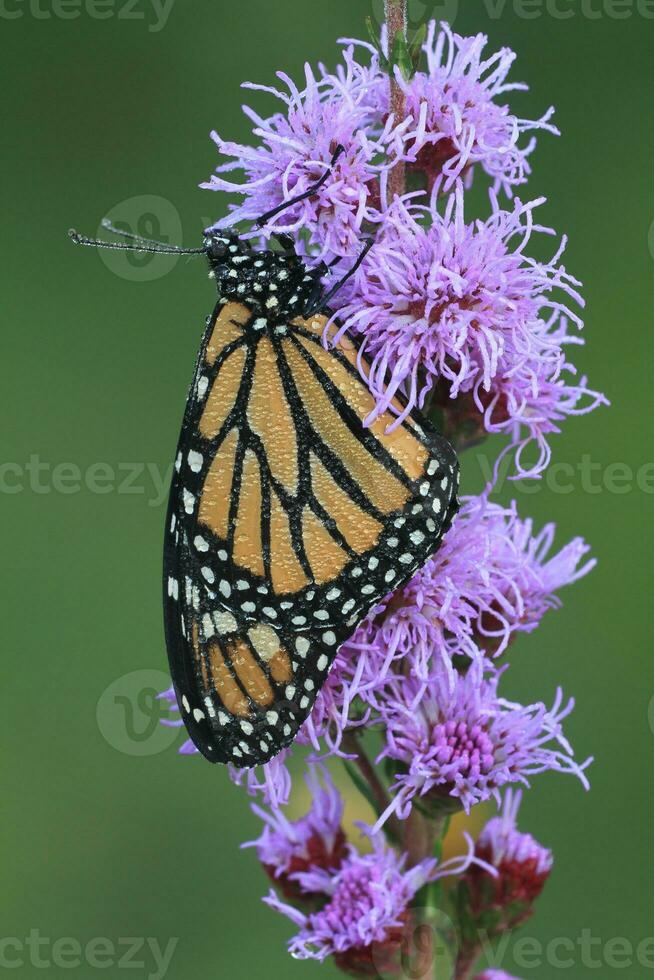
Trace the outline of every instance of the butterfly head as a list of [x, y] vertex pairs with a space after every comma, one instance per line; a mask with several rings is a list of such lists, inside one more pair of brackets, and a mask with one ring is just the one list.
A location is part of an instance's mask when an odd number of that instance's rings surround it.
[[324, 270], [311, 270], [307, 268], [301, 258], [292, 252], [267, 250], [254, 251], [248, 242], [231, 232], [220, 231], [205, 236], [204, 244], [210, 267], [210, 276], [215, 279], [219, 293], [223, 298], [241, 302], [274, 324], [285, 322], [303, 313], [310, 301], [321, 289], [321, 277]]

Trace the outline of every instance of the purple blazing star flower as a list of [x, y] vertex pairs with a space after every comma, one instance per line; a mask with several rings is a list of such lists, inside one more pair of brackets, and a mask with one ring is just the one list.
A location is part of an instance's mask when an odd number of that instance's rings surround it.
[[[285, 211], [267, 224], [267, 233], [282, 232], [298, 235], [303, 231], [308, 231], [310, 244], [318, 246], [318, 257], [351, 255], [360, 249], [363, 222], [378, 217], [380, 164], [388, 137], [382, 129], [376, 136], [369, 136], [368, 109], [355, 97], [325, 98], [324, 87], [307, 64], [305, 68], [306, 87], [301, 92], [283, 72], [277, 74], [290, 90], [288, 94], [273, 88], [248, 84], [243, 87], [268, 92], [284, 103], [285, 111], [263, 119], [247, 106], [243, 109], [255, 124], [254, 134], [261, 142], [256, 148], [225, 141], [215, 131], [212, 135], [221, 154], [237, 158], [217, 168], [216, 173], [203, 187], [243, 195], [244, 201], [213, 227], [227, 227], [242, 221], [252, 222], [290, 198], [301, 194], [324, 176], [339, 144], [345, 150], [336, 163], [324, 185], [315, 196]], [[239, 169], [245, 171], [244, 183], [231, 183], [219, 175]]]
[[517, 901], [533, 901], [540, 893], [551, 871], [553, 864], [552, 852], [540, 844], [530, 834], [517, 831], [517, 816], [523, 793], [508, 790], [505, 796], [501, 814], [488, 821], [478, 838], [475, 850], [477, 855], [498, 870], [498, 875], [494, 880], [497, 900], [501, 899], [505, 906]]
[[[553, 230], [534, 223], [534, 210], [544, 199], [523, 204], [516, 198], [512, 210], [503, 210], [492, 195], [492, 215], [485, 221], [464, 222], [463, 190], [460, 184], [449, 198], [442, 216], [436, 209], [436, 192], [429, 208], [415, 204], [415, 194], [395, 203], [387, 213], [375, 245], [356, 277], [344, 288], [337, 313], [341, 326], [334, 341], [347, 331], [357, 334], [370, 364], [360, 359], [360, 367], [378, 403], [368, 422], [389, 409], [399, 388], [407, 397], [406, 408], [398, 415], [397, 426], [416, 405], [423, 407], [430, 391], [445, 408], [453, 401], [467, 399], [470, 412], [488, 432], [509, 432], [517, 444], [535, 439], [542, 448], [547, 446], [546, 434], [558, 431], [556, 423], [567, 415], [592, 410], [603, 397], [585, 389], [585, 383], [567, 384], [564, 346], [581, 340], [568, 332], [570, 322], [580, 329], [582, 322], [565, 302], [571, 300], [583, 306], [577, 283], [559, 262], [565, 238], [549, 262], [536, 262], [525, 253], [533, 232], [553, 234]], [[544, 453], [531, 472], [540, 471], [549, 457]], [[431, 220], [427, 228], [421, 222], [427, 214]]]
[[291, 776], [286, 764], [291, 753], [291, 749], [283, 749], [280, 753], [264, 765], [249, 769], [239, 769], [230, 765], [228, 768], [230, 777], [236, 785], [245, 787], [249, 795], [253, 797], [260, 795], [265, 804], [274, 809], [287, 805], [292, 789], [292, 783]]
[[398, 70], [395, 74], [405, 91], [408, 109], [414, 119], [414, 128], [407, 131], [405, 158], [417, 169], [426, 172], [431, 183], [443, 174], [447, 190], [477, 163], [494, 179], [496, 188], [503, 187], [509, 194], [516, 185], [525, 183], [530, 172], [527, 158], [536, 145], [534, 137], [522, 148], [517, 145], [524, 133], [540, 129], [558, 135], [558, 129], [548, 122], [554, 111], [552, 107], [539, 121], [524, 120], [512, 114], [500, 100], [507, 92], [528, 90], [524, 83], [508, 83], [506, 79], [516, 55], [507, 47], [487, 57], [483, 57], [488, 38], [482, 34], [466, 38], [452, 32], [444, 22], [439, 32], [432, 20], [424, 48], [428, 61], [426, 73], [419, 72], [406, 83]]
[[[508, 47], [484, 58], [488, 38], [482, 34], [466, 38], [454, 33], [447, 24], [430, 21], [423, 51], [427, 66], [407, 80], [397, 68], [394, 75], [405, 94], [407, 119], [391, 130], [395, 158], [407, 161], [410, 169], [425, 174], [430, 188], [443, 177], [443, 189], [448, 192], [459, 179], [472, 176], [472, 167], [478, 165], [492, 178], [496, 189], [503, 188], [509, 195], [515, 186], [525, 183], [530, 172], [528, 157], [536, 145], [533, 137], [522, 148], [518, 145], [524, 133], [540, 130], [559, 135], [558, 129], [549, 122], [554, 110], [550, 108], [539, 121], [522, 119], [511, 113], [503, 98], [508, 92], [528, 90], [524, 83], [507, 83], [507, 77], [516, 56]], [[345, 66], [332, 75], [323, 72], [326, 97], [355, 99], [358, 105], [368, 107], [368, 125], [380, 129], [390, 112], [389, 84], [373, 46], [357, 40], [346, 39]], [[370, 55], [370, 67], [358, 65], [354, 56], [358, 48]], [[382, 49], [388, 55], [388, 41], [384, 30], [381, 41]]]
[[497, 689], [502, 670], [486, 678], [473, 666], [464, 676], [437, 669], [427, 683], [406, 677], [396, 684], [394, 700], [390, 698], [382, 705], [386, 744], [380, 756], [396, 762], [395, 794], [391, 805], [378, 823], [378, 828], [393, 811], [403, 820], [408, 816], [415, 798], [441, 805], [455, 801], [468, 812], [474, 804], [493, 798], [499, 800], [499, 788], [515, 783], [529, 784], [528, 777], [548, 770], [575, 774], [588, 789], [584, 770], [592, 760], [588, 759], [581, 765], [575, 762], [572, 749], [563, 734], [562, 721], [573, 710], [573, 699], [563, 705], [562, 691], [558, 690], [551, 710], [541, 703], [524, 706], [499, 697]]
[[448, 670], [454, 657], [461, 654], [480, 664], [484, 656], [501, 656], [517, 633], [533, 631], [548, 609], [559, 607], [558, 590], [586, 575], [595, 566], [595, 559], [585, 560], [590, 547], [579, 537], [552, 555], [555, 527], [552, 523], [535, 533], [531, 520], [520, 520], [515, 503], [504, 508], [483, 496], [465, 498], [458, 517], [436, 556], [403, 588], [375, 607], [352, 639], [343, 646], [312, 713], [303, 730], [303, 736], [318, 750], [322, 738], [330, 754], [337, 754], [345, 728], [369, 723], [372, 709], [381, 710], [389, 689], [407, 673], [426, 683], [438, 663]]
[[[550, 297], [555, 288], [583, 306], [583, 301], [575, 287], [581, 285], [558, 264], [565, 238], [550, 262], [541, 265], [524, 253], [534, 232], [553, 234], [553, 230], [534, 223], [534, 210], [544, 202], [544, 198], [523, 204], [516, 199], [512, 211], [501, 209], [493, 196], [489, 219], [465, 223], [462, 187], [458, 185], [456, 193], [448, 198], [444, 213], [415, 203], [415, 194], [397, 202], [387, 214], [383, 229], [338, 314], [346, 328], [362, 335], [368, 356], [373, 358], [369, 379], [373, 391], [382, 399], [378, 411], [386, 411], [399, 385], [414, 392], [412, 403], [422, 404], [436, 377], [447, 383], [453, 398], [480, 385], [488, 392], [504, 359], [535, 361], [544, 358], [555, 370], [560, 364], [560, 345], [547, 345], [535, 326], [543, 313], [550, 318], [569, 317], [580, 328], [583, 322], [562, 302]], [[428, 376], [421, 388], [418, 381], [418, 368]], [[394, 365], [390, 383], [384, 383], [390, 366]], [[426, 215], [430, 219], [429, 228], [422, 224]]]
[[[319, 258], [351, 256], [360, 250], [363, 222], [379, 223], [384, 217], [388, 174], [400, 158], [408, 161], [410, 168], [426, 172], [430, 185], [442, 174], [445, 191], [477, 163], [494, 178], [496, 186], [508, 189], [523, 182], [529, 172], [527, 157], [533, 148], [533, 139], [524, 149], [517, 146], [523, 132], [534, 129], [557, 130], [547, 122], [550, 112], [538, 122], [519, 119], [497, 100], [508, 91], [525, 86], [504, 83], [514, 56], [507, 48], [484, 60], [482, 56], [486, 41], [482, 34], [468, 39], [453, 34], [445, 24], [439, 34], [433, 21], [425, 47], [427, 71], [417, 73], [409, 83], [399, 78], [406, 90], [408, 117], [398, 123], [389, 113], [389, 80], [373, 47], [359, 42], [347, 41], [343, 64], [331, 75], [321, 64], [318, 74], [306, 64], [304, 88], [299, 89], [285, 73], [277, 74], [289, 91], [249, 83], [243, 87], [269, 93], [282, 102], [284, 109], [264, 118], [245, 105], [244, 112], [254, 124], [253, 133], [259, 145], [249, 146], [227, 141], [214, 132], [213, 138], [221, 154], [234, 159], [218, 166], [204, 188], [243, 195], [243, 201], [213, 227], [229, 227], [241, 221], [253, 222], [289, 198], [300, 194], [324, 175], [339, 144], [346, 149], [317, 195], [279, 215], [268, 224], [267, 232], [307, 233], [311, 249]], [[232, 182], [222, 176], [241, 169], [244, 181]], [[369, 65], [356, 62], [356, 48], [365, 50]]]
[[319, 869], [297, 876], [304, 888], [313, 893], [321, 893], [328, 899], [320, 910], [311, 914], [305, 914], [279, 900], [273, 891], [264, 900], [268, 905], [284, 914], [298, 926], [300, 931], [289, 943], [290, 953], [297, 958], [323, 960], [333, 954], [338, 966], [353, 971], [365, 971], [374, 965], [387, 968], [399, 954], [412, 899], [425, 883], [452, 874], [460, 874], [468, 868], [472, 858], [471, 852], [439, 866], [436, 859], [426, 859], [408, 870], [406, 856], [401, 857], [385, 843], [380, 835], [372, 835], [373, 852], [361, 855], [350, 845], [349, 855], [335, 874]]
[[313, 801], [310, 811], [300, 820], [290, 821], [280, 808], [267, 812], [255, 804], [251, 809], [265, 823], [263, 834], [255, 841], [247, 843], [241, 847], [255, 847], [261, 864], [275, 884], [280, 888], [287, 899], [297, 901], [307, 896], [307, 892], [298, 879], [300, 874], [321, 869], [332, 873], [336, 871], [348, 854], [345, 835], [342, 826], [344, 802], [325, 768], [311, 768], [304, 778]]
[[[610, 404], [606, 396], [589, 388], [586, 376], [577, 379], [575, 366], [565, 361], [556, 376], [551, 377], [543, 366], [539, 366], [532, 380], [518, 375], [496, 379], [487, 398], [480, 398], [478, 390], [468, 404], [468, 410], [481, 419], [488, 433], [510, 434], [511, 442], [508, 449], [515, 449], [515, 467], [519, 477], [539, 477], [551, 462], [551, 449], [548, 436], [561, 433], [560, 423], [570, 416], [586, 415], [600, 406]], [[523, 463], [523, 455], [535, 443], [539, 454], [535, 461]], [[566, 345], [577, 341], [567, 335], [561, 342]]]
[[[312, 748], [316, 754], [344, 755], [341, 745], [345, 730], [374, 725], [387, 694], [406, 671], [426, 683], [439, 662], [448, 670], [454, 656], [463, 655], [478, 663], [484, 656], [499, 657], [518, 633], [534, 631], [548, 609], [560, 607], [559, 589], [585, 576], [597, 562], [588, 558], [589, 546], [579, 537], [552, 554], [556, 525], [550, 524], [535, 532], [532, 520], [520, 520], [515, 503], [505, 508], [482, 497], [465, 498], [458, 517], [436, 556], [403, 588], [377, 605], [340, 652], [310, 715], [299, 733], [297, 743]], [[264, 766], [249, 770], [229, 768], [233, 780], [274, 807], [284, 805], [290, 796], [291, 778], [285, 763], [291, 751], [287, 750]], [[188, 740], [181, 751], [195, 753], [192, 743]], [[177, 706], [171, 689], [168, 700]]]

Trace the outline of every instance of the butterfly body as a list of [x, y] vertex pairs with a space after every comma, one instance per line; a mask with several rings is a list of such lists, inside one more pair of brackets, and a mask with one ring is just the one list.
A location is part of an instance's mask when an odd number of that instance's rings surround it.
[[231, 233], [209, 235], [204, 242], [210, 266], [210, 276], [215, 279], [222, 300], [244, 303], [252, 313], [255, 329], [267, 331], [283, 328], [290, 319], [303, 313], [314, 297], [322, 293], [321, 279], [324, 272], [324, 266], [310, 271], [294, 251], [253, 251], [247, 241]]
[[181, 712], [193, 742], [208, 760], [248, 767], [267, 761], [292, 741], [308, 715], [338, 651], [376, 602], [408, 580], [435, 552], [457, 509], [458, 466], [454, 452], [427, 422], [414, 414], [389, 433], [390, 412], [363, 426], [375, 404], [356, 367], [358, 350], [350, 342], [326, 349], [322, 338], [330, 333], [325, 315], [307, 315], [322, 292], [323, 268], [309, 270], [295, 253], [256, 252], [234, 235], [211, 235], [204, 244], [220, 298], [204, 332], [184, 417], [170, 495], [164, 555], [164, 598], [166, 637], [171, 670]]

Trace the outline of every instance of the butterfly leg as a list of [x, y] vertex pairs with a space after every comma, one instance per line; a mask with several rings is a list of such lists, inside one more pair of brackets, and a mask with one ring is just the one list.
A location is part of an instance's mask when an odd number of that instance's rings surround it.
[[264, 214], [256, 221], [256, 225], [262, 227], [273, 218], [285, 210], [314, 196], [328, 180], [336, 163], [345, 150], [343, 146], [339, 144], [325, 172], [319, 180], [300, 195], [283, 202], [278, 206]]
[[374, 245], [374, 238], [369, 238], [353, 266], [347, 272], [337, 283], [326, 292], [321, 283], [318, 283], [314, 292], [309, 299], [303, 315], [305, 318], [309, 318], [327, 307], [333, 298], [357, 271]]
[[281, 247], [282, 251], [291, 255], [296, 255], [295, 241], [290, 234], [282, 233], [273, 233], [273, 237]]

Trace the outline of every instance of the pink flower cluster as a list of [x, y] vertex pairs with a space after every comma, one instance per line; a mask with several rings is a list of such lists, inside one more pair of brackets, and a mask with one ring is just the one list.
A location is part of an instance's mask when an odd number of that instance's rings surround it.
[[[382, 412], [399, 388], [407, 398], [407, 412], [417, 405], [462, 403], [486, 433], [503, 433], [515, 451], [519, 475], [538, 475], [550, 459], [549, 438], [568, 416], [586, 413], [607, 400], [578, 377], [566, 351], [580, 342], [579, 284], [560, 263], [564, 238], [548, 262], [538, 262], [528, 254], [533, 233], [554, 234], [535, 222], [535, 210], [544, 200], [501, 206], [496, 193], [510, 195], [528, 179], [536, 131], [558, 132], [550, 121], [553, 109], [534, 122], [513, 115], [504, 98], [526, 86], [506, 80], [515, 57], [509, 48], [487, 55], [484, 35], [465, 38], [431, 22], [424, 46], [425, 67], [406, 79], [397, 67], [394, 74], [405, 96], [405, 117], [397, 120], [390, 111], [389, 82], [374, 46], [346, 41], [342, 64], [334, 72], [306, 67], [303, 89], [280, 73], [287, 91], [256, 85], [282, 102], [283, 109], [264, 119], [247, 107], [257, 145], [234, 144], [212, 134], [222, 155], [234, 158], [220, 165], [205, 187], [240, 194], [243, 199], [217, 227], [252, 221], [310, 186], [328, 170], [337, 146], [345, 148], [319, 192], [271, 220], [266, 231], [292, 233], [315, 260], [338, 260], [359, 253], [364, 235], [374, 234], [376, 244], [358, 274], [336, 300], [335, 311], [344, 329], [357, 335], [370, 361], [361, 365]], [[466, 222], [462, 194], [477, 169], [492, 178], [489, 216]], [[400, 161], [423, 192], [411, 191], [402, 199], [389, 200], [389, 175]], [[235, 183], [223, 175], [242, 170], [244, 180]], [[538, 450], [534, 460], [524, 451], [533, 444]]]

